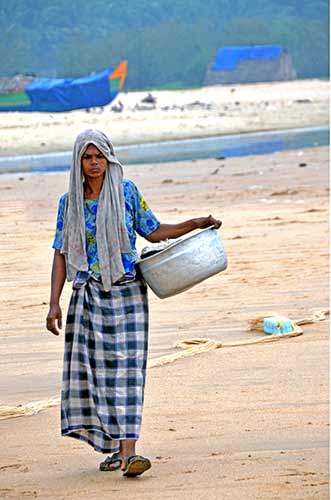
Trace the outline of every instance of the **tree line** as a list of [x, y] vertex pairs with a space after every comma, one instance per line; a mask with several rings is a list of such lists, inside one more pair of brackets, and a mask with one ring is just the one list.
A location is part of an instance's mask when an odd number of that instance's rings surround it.
[[129, 0], [125, 2], [108, 0], [59, 0], [0, 0], [0, 27], [2, 35], [0, 44], [1, 76], [10, 76], [17, 73], [26, 73], [38, 76], [63, 77], [69, 78], [82, 76], [114, 66], [124, 59], [130, 61], [126, 89], [167, 88], [182, 88], [202, 85], [207, 66], [214, 58], [219, 47], [233, 45], [281, 45], [287, 48], [292, 57], [298, 78], [323, 78], [329, 75], [329, 42], [328, 33], [329, 5], [327, 0]]

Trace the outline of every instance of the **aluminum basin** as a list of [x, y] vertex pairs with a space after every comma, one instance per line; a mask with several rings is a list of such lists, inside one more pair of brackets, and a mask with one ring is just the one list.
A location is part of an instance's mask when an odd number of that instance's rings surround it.
[[144, 259], [139, 260], [137, 264], [144, 279], [156, 295], [161, 298], [166, 298], [180, 293], [190, 288], [208, 278], [226, 269], [227, 265], [227, 258], [223, 244], [218, 231], [213, 227], [203, 230], [183, 240], [175, 242], [165, 249], [158, 253]]

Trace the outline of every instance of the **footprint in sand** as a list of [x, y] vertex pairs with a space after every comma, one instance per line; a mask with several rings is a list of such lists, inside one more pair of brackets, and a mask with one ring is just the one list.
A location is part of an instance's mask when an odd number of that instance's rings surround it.
[[23, 464], [15, 463], [16, 464], [12, 464], [1, 466], [0, 467], [0, 473], [1, 471], [5, 471], [8, 469], [20, 469], [20, 472], [26, 472], [29, 470], [28, 467], [24, 466]]
[[224, 457], [224, 453], [220, 452], [213, 452], [208, 456], [213, 457]]
[[173, 458], [170, 456], [166, 457], [160, 456], [156, 456], [155, 459], [156, 461], [157, 459], [158, 463], [165, 463], [169, 460]]

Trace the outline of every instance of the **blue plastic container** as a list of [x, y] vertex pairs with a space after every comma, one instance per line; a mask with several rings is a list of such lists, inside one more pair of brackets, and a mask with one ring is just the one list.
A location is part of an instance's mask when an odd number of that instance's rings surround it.
[[269, 334], [279, 334], [292, 332], [294, 329], [292, 321], [288, 318], [280, 316], [276, 316], [272, 317], [264, 318], [264, 333]]

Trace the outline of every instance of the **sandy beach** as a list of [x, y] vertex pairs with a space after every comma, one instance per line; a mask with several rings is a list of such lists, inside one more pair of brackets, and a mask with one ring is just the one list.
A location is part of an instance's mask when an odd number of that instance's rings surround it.
[[[329, 489], [328, 320], [303, 326], [303, 336], [273, 343], [220, 349], [150, 369], [148, 373], [142, 431], [137, 452], [152, 458], [152, 469], [136, 480], [127, 480], [119, 473], [98, 472], [101, 456], [81, 442], [60, 437], [59, 406], [32, 415], [0, 421], [4, 444], [0, 455], [0, 499], [100, 500], [107, 498], [149, 500], [238, 500], [293, 500], [327, 499]], [[329, 188], [328, 169], [329, 147], [319, 147], [243, 158], [216, 159], [125, 167], [125, 176], [137, 183], [149, 204], [161, 221], [169, 223], [211, 213], [223, 220], [221, 233], [229, 259], [228, 270], [175, 297], [160, 301], [150, 290], [150, 360], [175, 352], [174, 343], [179, 340], [203, 337], [224, 342], [237, 341], [264, 335], [248, 330], [248, 320], [272, 310], [293, 319], [309, 317], [314, 311], [328, 307], [328, 210]], [[1, 405], [19, 405], [60, 395], [63, 337], [55, 338], [44, 329], [48, 306], [53, 239], [58, 198], [68, 188], [67, 172], [48, 174], [3, 174], [0, 178], [0, 221], [2, 240], [0, 271], [1, 301]], [[79, 111], [66, 115], [0, 115], [0, 127], [2, 136], [1, 155], [68, 150], [77, 132], [92, 124], [109, 132], [117, 144], [265, 129], [323, 125], [328, 121], [328, 82], [304, 81], [243, 86], [201, 90], [157, 94], [160, 108], [170, 102], [179, 106], [197, 100], [207, 103], [223, 93], [217, 106], [233, 105], [227, 116], [217, 118], [220, 109], [173, 110], [177, 117], [167, 119], [165, 110], [89, 113]], [[126, 107], [133, 106], [145, 93], [120, 96]], [[67, 283], [61, 304], [66, 310], [71, 290]], [[140, 238], [139, 249], [146, 244]]]
[[[115, 144], [120, 145], [222, 135], [251, 132], [323, 125], [328, 124], [329, 116], [329, 82], [320, 80], [303, 80], [298, 81], [237, 85], [214, 86], [180, 91], [153, 91], [152, 94], [156, 99], [155, 107], [142, 103], [148, 92], [141, 92], [120, 93], [115, 101], [104, 108], [102, 113], [99, 108], [87, 113], [84, 109], [67, 113], [0, 113], [0, 156], [8, 156], [70, 151], [75, 138], [83, 128], [98, 128], [107, 132]], [[118, 105], [120, 100], [125, 108], [122, 113], [112, 112], [111, 108]]]

